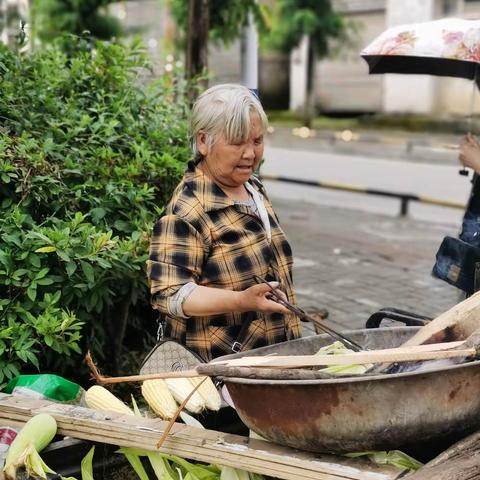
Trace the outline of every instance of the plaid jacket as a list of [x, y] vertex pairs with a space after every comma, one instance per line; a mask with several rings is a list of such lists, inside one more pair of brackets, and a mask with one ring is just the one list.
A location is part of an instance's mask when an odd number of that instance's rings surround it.
[[[165, 336], [177, 340], [198, 354], [206, 361], [222, 355], [232, 353], [232, 345], [236, 340], [242, 344], [241, 350], [247, 350], [300, 337], [300, 322], [295, 315], [269, 314], [250, 312], [194, 317], [186, 319], [169, 316], [166, 309], [167, 299], [187, 283], [192, 281], [199, 285], [238, 291], [243, 290], [255, 284], [253, 277], [256, 274], [265, 278], [279, 281], [290, 302], [295, 303], [292, 279], [292, 251], [259, 179], [253, 178], [249, 180], [254, 187], [262, 193], [271, 224], [272, 236], [270, 244], [261, 221], [244, 206], [235, 204], [222, 190], [191, 162], [182, 180], [174, 192], [162, 216], [154, 227], [147, 264], [151, 290], [153, 308], [158, 309], [165, 316]], [[241, 328], [245, 323], [248, 327]]]

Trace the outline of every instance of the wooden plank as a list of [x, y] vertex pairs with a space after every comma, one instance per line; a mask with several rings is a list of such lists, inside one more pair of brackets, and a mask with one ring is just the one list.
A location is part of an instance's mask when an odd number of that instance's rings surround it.
[[452, 342], [455, 348], [448, 344], [435, 344], [356, 352], [334, 355], [322, 354], [318, 355], [260, 356], [247, 356], [235, 359], [211, 362], [208, 366], [213, 367], [217, 365], [232, 367], [259, 367], [282, 368], [294, 368], [320, 366], [363, 364], [393, 362], [401, 362], [475, 356], [476, 348], [457, 348], [464, 342]]
[[475, 332], [480, 326], [480, 292], [477, 292], [440, 315], [424, 326], [402, 346], [407, 346], [454, 340], [460, 340], [465, 339]]
[[480, 448], [480, 432], [476, 432], [456, 443], [417, 471], [405, 477], [405, 480], [471, 480], [480, 478], [480, 464], [479, 460]]
[[[253, 472], [288, 480], [394, 480], [401, 472], [394, 467], [378, 466], [363, 459], [350, 459], [338, 456], [308, 453], [260, 440], [195, 428], [182, 424], [175, 424], [160, 451], [194, 460], [232, 466]], [[42, 412], [51, 414], [57, 421], [60, 434], [81, 439], [122, 446], [134, 446], [156, 451], [156, 445], [167, 423], [157, 419], [149, 419], [95, 411], [82, 407], [52, 403], [45, 400], [37, 400], [0, 394], [0, 421], [6, 424], [22, 424], [35, 414]]]

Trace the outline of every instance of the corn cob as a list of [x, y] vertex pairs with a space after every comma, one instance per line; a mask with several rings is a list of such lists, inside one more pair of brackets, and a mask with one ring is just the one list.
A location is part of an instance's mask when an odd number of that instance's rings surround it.
[[17, 469], [23, 466], [27, 469], [28, 475], [33, 474], [46, 479], [46, 473], [56, 473], [43, 462], [38, 453], [49, 444], [54, 437], [57, 431], [57, 425], [55, 419], [51, 416], [43, 412], [32, 417], [23, 427], [13, 441], [8, 449], [3, 470], [7, 479], [17, 479]]
[[191, 384], [195, 387], [206, 378], [197, 390], [197, 391], [203, 399], [205, 403], [206, 408], [210, 410], [217, 411], [220, 409], [221, 403], [221, 398], [219, 393], [217, 389], [212, 381], [209, 377], [190, 377], [189, 380]]
[[[167, 378], [165, 381], [171, 393], [176, 401], [181, 404], [194, 389], [188, 378]], [[200, 394], [196, 391], [189, 399], [185, 406], [186, 409], [192, 413], [199, 413], [206, 408], [205, 402]]]
[[156, 379], [152, 380], [147, 380], [142, 383], [142, 394], [150, 407], [157, 415], [164, 419], [170, 419], [174, 417], [178, 408], [177, 404], [164, 380], [160, 379]]
[[98, 385], [94, 385], [87, 390], [85, 394], [85, 401], [88, 407], [96, 410], [105, 411], [113, 411], [121, 414], [134, 415], [134, 412], [124, 403], [104, 387]]

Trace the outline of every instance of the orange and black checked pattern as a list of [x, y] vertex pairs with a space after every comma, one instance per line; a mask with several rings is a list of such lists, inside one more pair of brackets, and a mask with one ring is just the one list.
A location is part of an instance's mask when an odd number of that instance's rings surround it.
[[163, 314], [165, 322], [165, 336], [175, 339], [197, 353], [206, 361], [222, 355], [232, 353], [232, 345], [238, 338], [242, 325], [248, 321], [248, 329], [242, 331], [242, 350], [247, 350], [300, 337], [300, 321], [295, 315], [266, 314], [255, 312], [233, 313], [211, 316], [194, 317], [186, 319], [169, 316], [166, 309], [167, 299], [186, 283], [190, 282], [209, 287], [239, 291], [254, 285], [254, 275], [281, 282], [281, 287], [291, 303], [296, 303], [292, 279], [292, 254], [291, 249], [260, 181], [253, 177], [248, 181], [263, 195], [271, 226], [272, 237], [269, 243], [261, 221], [244, 206], [236, 204], [191, 161], [181, 182], [177, 187], [162, 216], [154, 227], [147, 266], [152, 296], [152, 306]]

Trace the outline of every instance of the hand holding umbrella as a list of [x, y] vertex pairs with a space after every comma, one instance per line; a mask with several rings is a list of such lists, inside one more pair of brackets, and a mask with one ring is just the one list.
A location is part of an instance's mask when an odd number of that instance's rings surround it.
[[477, 174], [480, 173], [480, 146], [479, 142], [475, 139], [471, 133], [468, 133], [464, 138], [460, 146], [459, 155], [459, 159], [463, 166], [470, 168], [476, 172]]

